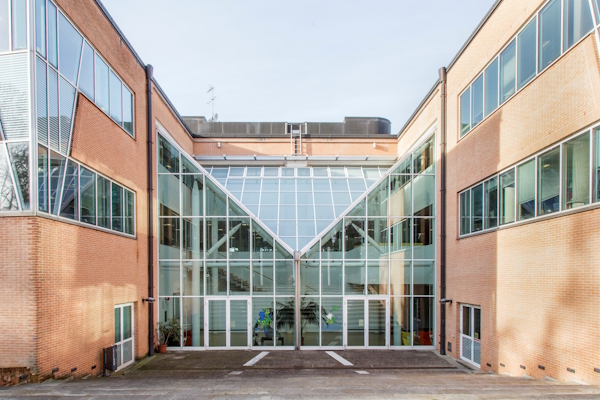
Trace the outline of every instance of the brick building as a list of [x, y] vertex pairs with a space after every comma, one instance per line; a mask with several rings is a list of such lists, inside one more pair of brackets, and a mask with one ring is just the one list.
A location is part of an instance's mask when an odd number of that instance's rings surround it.
[[348, 118], [338, 123], [210, 122], [202, 117], [181, 117], [100, 1], [0, 0], [0, 59], [0, 253], [0, 303], [0, 368], [28, 368], [43, 376], [84, 376], [102, 371], [102, 348], [117, 344], [120, 368], [151, 352], [158, 341], [157, 322], [178, 323], [181, 339], [168, 342], [170, 347], [191, 349], [250, 348], [342, 349], [346, 348], [435, 349], [489, 372], [599, 383], [597, 335], [600, 318], [592, 306], [598, 295], [599, 236], [600, 112], [595, 100], [600, 90], [598, 0], [505, 0], [497, 1], [397, 135], [391, 134], [389, 121], [381, 118]]

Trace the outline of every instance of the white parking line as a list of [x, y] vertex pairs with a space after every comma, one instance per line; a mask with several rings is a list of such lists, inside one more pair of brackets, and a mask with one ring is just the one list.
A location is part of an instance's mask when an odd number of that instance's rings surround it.
[[356, 373], [364, 375], [366, 374], [370, 374], [366, 371], [358, 370], [354, 372], [356, 372]]
[[230, 375], [239, 375], [243, 373], [243, 371], [233, 371], [228, 374]]
[[348, 361], [334, 352], [332, 351], [326, 351], [327, 354], [345, 366], [353, 366], [353, 364]]
[[252, 366], [254, 365], [263, 358], [270, 353], [267, 351], [263, 351], [258, 355], [243, 365], [246, 366]]

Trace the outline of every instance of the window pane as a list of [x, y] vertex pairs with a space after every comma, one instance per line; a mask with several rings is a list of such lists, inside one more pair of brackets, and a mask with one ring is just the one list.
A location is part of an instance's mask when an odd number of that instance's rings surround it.
[[226, 237], [227, 231], [227, 222], [225, 218], [206, 218], [206, 259], [227, 259], [227, 241]]
[[389, 271], [388, 258], [383, 258], [380, 260], [369, 261], [367, 267], [367, 294], [378, 295], [388, 295]]
[[82, 59], [82, 62], [79, 80], [79, 89], [90, 99], [94, 102], [94, 52], [90, 45], [86, 41], [84, 44]]
[[158, 177], [158, 195], [157, 193], [159, 208], [159, 215], [164, 216], [180, 216], [180, 176], [173, 174], [160, 174]]
[[516, 54], [516, 47], [515, 40], [513, 40], [500, 55], [500, 103], [503, 103], [515, 93], [515, 89], [516, 79], [515, 80], [516, 68], [515, 58]]
[[78, 176], [78, 165], [72, 161], [69, 160], [67, 166], [64, 187], [62, 197], [60, 215], [61, 217], [65, 217], [70, 219], [79, 220], [78, 190], [79, 181]]
[[57, 153], [51, 151], [50, 172], [50, 185], [51, 189], [50, 196], [50, 207], [51, 213], [57, 215], [58, 213], [60, 190], [62, 186], [64, 169], [65, 167], [65, 158]]
[[112, 229], [116, 231], [123, 232], [123, 219], [122, 221], [123, 213], [123, 188], [113, 182], [112, 187]]
[[538, 215], [542, 215], [558, 211], [560, 210], [559, 196], [560, 190], [560, 148], [557, 148], [537, 158], [538, 160]]
[[418, 216], [434, 216], [435, 209], [434, 205], [435, 201], [435, 176], [420, 175], [413, 178], [413, 196], [414, 210], [413, 215]]
[[375, 218], [367, 220], [367, 233], [368, 234], [367, 241], [368, 244], [367, 249], [367, 255], [369, 259], [376, 259], [387, 260], [389, 255], [388, 246], [388, 228], [387, 230], [388, 220], [385, 218]]
[[27, 48], [27, 0], [12, 0], [12, 43], [13, 51]]
[[59, 15], [59, 71], [70, 81], [75, 85], [77, 85], [77, 81], [82, 43], [82, 37], [60, 12]]
[[514, 169], [500, 176], [500, 224], [507, 224], [515, 221], [515, 174]]
[[98, 218], [98, 225], [106, 228], [110, 228], [110, 193], [111, 183], [106, 179], [98, 175], [97, 180], [97, 189], [98, 191], [97, 196]]
[[411, 313], [410, 309], [411, 301], [411, 297], [394, 297], [390, 299], [390, 317], [391, 321], [390, 328], [390, 346], [411, 346], [411, 324]]
[[392, 221], [391, 230], [391, 259], [410, 259], [412, 255], [411, 238], [411, 218], [406, 218], [399, 221]]
[[430, 297], [424, 297], [422, 298], [414, 298], [413, 313], [413, 329], [416, 333], [414, 340], [414, 346], [430, 346], [433, 344], [434, 314], [434, 309], [433, 305], [436, 298]]
[[600, 201], [600, 128], [594, 128], [594, 142], [595, 146], [594, 151], [595, 166], [594, 168], [595, 180], [594, 201]]
[[344, 219], [345, 227], [345, 259], [366, 259], [365, 230], [365, 221], [361, 219]]
[[229, 221], [229, 259], [250, 259], [250, 218], [230, 218]]
[[396, 259], [392, 258], [390, 265], [390, 291], [391, 295], [411, 295], [412, 281], [412, 265], [410, 261], [405, 261], [401, 259]]
[[[370, 192], [367, 196], [367, 207], [369, 216], [387, 216], [388, 214], [389, 181], [386, 177], [379, 185], [379, 186]], [[335, 192], [334, 197], [338, 196]], [[336, 203], [338, 202], [336, 197]]]
[[321, 259], [342, 259], [342, 223], [340, 222], [335, 225], [333, 229], [323, 236], [321, 240]]
[[341, 297], [333, 298], [322, 298], [322, 302], [321, 307], [322, 307], [321, 342], [326, 346], [343, 346], [343, 300]]
[[330, 259], [323, 259], [321, 263], [321, 293], [324, 295], [343, 295], [343, 284], [342, 265], [341, 261], [338, 261]]
[[593, 23], [588, 0], [564, 0], [564, 51], [565, 51], [591, 31], [593, 27]]
[[471, 190], [472, 201], [471, 205], [472, 215], [472, 221], [471, 228], [472, 232], [479, 231], [483, 229], [483, 184], [480, 184]]
[[485, 117], [491, 114], [498, 106], [498, 57], [486, 68], [484, 75], [485, 75]]
[[48, 212], [49, 197], [48, 178], [48, 152], [45, 147], [39, 146], [38, 149], [38, 210], [45, 212]]
[[180, 218], [159, 218], [160, 239], [159, 250], [159, 259], [180, 259]]
[[164, 296], [180, 295], [180, 265], [179, 261], [166, 261], [168, 262], [162, 261], [159, 264], [159, 295]]
[[300, 289], [301, 295], [319, 295], [319, 280], [320, 276], [319, 265], [319, 260], [302, 260], [300, 264], [300, 281], [301, 285]]
[[7, 143], [8, 153], [11, 166], [12, 164], [13, 174], [16, 185], [16, 189], [20, 199], [22, 208], [24, 210], [28, 210], [30, 206], [29, 177], [29, 142], [22, 142], [20, 143]]
[[567, 142], [563, 145], [563, 209], [569, 209], [578, 207], [589, 204], [590, 172], [590, 161], [589, 157], [590, 151], [590, 134], [587, 133]]
[[471, 336], [471, 307], [463, 306], [462, 309], [462, 329], [461, 333], [465, 335]]
[[533, 159], [517, 167], [517, 189], [518, 221], [534, 217], [535, 215], [535, 159]]
[[433, 261], [415, 261], [413, 264], [413, 295], [434, 295], [435, 272], [434, 263]]
[[47, 2], [47, 14], [48, 22], [47, 20], [48, 40], [48, 60], [56, 69], [58, 65], [58, 39], [57, 34], [58, 30], [57, 23], [57, 10], [52, 2]]
[[434, 232], [434, 219], [430, 218], [413, 218], [413, 224], [414, 228], [413, 233], [413, 259], [435, 259]]
[[[42, 57], [46, 58], [46, 0], [35, 0], [35, 20], [36, 42], [36, 50]], [[1, 8], [3, 8], [2, 1], [0, 1], [0, 34], [5, 33], [2, 29], [3, 16], [2, 13]], [[1, 47], [0, 51], [2, 51]]]
[[250, 260], [245, 261], [231, 261], [229, 267], [229, 295], [241, 295], [250, 296]]
[[115, 75], [113, 71], [109, 71], [110, 95], [110, 115], [120, 126], [122, 122], [122, 83], [120, 79]]
[[301, 336], [302, 345], [307, 346], [320, 346], [320, 338], [319, 329], [321, 316], [320, 309], [320, 299], [317, 297], [302, 297], [300, 306], [301, 318]]
[[200, 218], [182, 218], [183, 231], [182, 235], [183, 244], [182, 259], [203, 259], [203, 220]]
[[518, 89], [522, 87], [534, 77], [536, 73], [536, 38], [537, 20], [535, 17], [522, 31], [518, 36]]
[[474, 339], [476, 339], [480, 340], [481, 338], [481, 310], [478, 308], [474, 308], [474, 335]]
[[484, 228], [486, 229], [493, 228], [498, 226], [498, 178], [493, 178], [485, 182], [485, 224]]
[[81, 176], [80, 175], [81, 205], [81, 221], [84, 222], [95, 225], [95, 210], [96, 192], [95, 188], [96, 174], [89, 170], [81, 166], [80, 170]]
[[460, 194], [460, 234], [462, 235], [470, 233], [470, 229], [471, 225], [470, 220], [470, 206], [471, 208], [470, 199], [470, 190], [466, 190], [466, 191]]
[[460, 97], [460, 137], [463, 137], [470, 129], [470, 86]]
[[274, 287], [273, 274], [274, 268], [272, 260], [268, 261], [258, 261], [254, 260], [252, 263], [253, 280], [252, 281], [253, 288], [252, 290], [254, 295], [270, 295], [274, 294]]
[[183, 345], [187, 347], [204, 347], [204, 305], [203, 298], [182, 298], [182, 304], [183, 314], [182, 325], [184, 332], [183, 341]]
[[124, 188], [125, 197], [124, 210], [124, 232], [133, 235], [134, 233], [135, 222], [134, 220], [135, 216], [134, 207], [134, 193]]
[[412, 215], [412, 183], [410, 175], [391, 175], [390, 180], [390, 187], [391, 191], [390, 200], [390, 216], [408, 216]]
[[10, 170], [10, 164], [4, 150], [4, 146], [0, 146], [0, 211], [16, 211], [19, 209], [17, 195], [12, 180]]
[[134, 133], [133, 130], [133, 117], [134, 113], [133, 106], [133, 94], [123, 85], [123, 127], [132, 137]]
[[430, 174], [434, 174], [434, 138], [432, 137], [428, 140], [416, 150], [413, 152], [414, 168], [413, 174], [417, 174], [421, 173]]
[[552, 0], [540, 11], [539, 18], [539, 64], [538, 68], [540, 72], [551, 63], [560, 56], [561, 52], [561, 0]]
[[344, 263], [345, 277], [345, 295], [360, 295], [365, 294], [366, 270], [365, 261], [347, 261]]
[[203, 216], [203, 190], [204, 186], [203, 181], [203, 175], [182, 175], [182, 183], [181, 187], [182, 193], [182, 211], [181, 215], [188, 216]]
[[159, 158], [158, 173], [166, 173], [170, 172], [175, 173], [179, 173], [179, 152], [173, 145], [160, 135], [158, 136], [159, 144]]
[[276, 287], [276, 295], [291, 295], [295, 294], [294, 260], [289, 260], [287, 261], [276, 261], [275, 265]]
[[105, 62], [95, 53], [95, 90], [96, 88], [95, 97], [96, 105], [103, 111], [108, 114], [109, 110], [109, 69]]
[[481, 122], [483, 118], [483, 104], [484, 100], [483, 95], [484, 86], [483, 79], [483, 73], [473, 82], [472, 87], [472, 126], [474, 126]]
[[0, 0], [0, 52], [6, 52], [10, 50], [9, 36], [9, 0]]
[[226, 216], [227, 210], [226, 196], [223, 191], [218, 188], [217, 186], [207, 179], [205, 188], [206, 196], [206, 216]]
[[227, 263], [224, 261], [206, 261], [206, 269], [205, 273], [206, 277], [206, 295], [227, 295]]
[[115, 308], [114, 311], [115, 332], [115, 343], [120, 342], [121, 340], [121, 309], [119, 308]]

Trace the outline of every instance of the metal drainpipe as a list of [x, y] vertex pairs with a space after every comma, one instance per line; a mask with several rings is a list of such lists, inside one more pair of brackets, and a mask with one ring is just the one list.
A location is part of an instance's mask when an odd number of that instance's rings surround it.
[[[154, 281], [153, 277], [154, 269], [153, 263], [154, 247], [153, 222], [153, 128], [152, 105], [152, 88], [153, 66], [148, 64], [146, 67], [147, 93], [147, 175], [148, 197], [148, 298], [154, 298]], [[149, 323], [148, 327], [149, 331], [148, 341], [149, 349], [149, 356], [154, 356], [154, 302], [148, 302], [148, 310], [149, 314], [148, 319]]]
[[[440, 228], [441, 232], [440, 237], [440, 298], [443, 299], [446, 297], [446, 145], [446, 89], [446, 68], [442, 67], [439, 71], [441, 90], [440, 132], [441, 140], [440, 179]], [[446, 303], [442, 303], [440, 309], [440, 317], [441, 321], [440, 332], [440, 354], [445, 355], [446, 351]]]
[[300, 292], [301, 294], [300, 285], [300, 252], [295, 250], [294, 255], [294, 262], [295, 284], [295, 345], [295, 349], [298, 350], [300, 349], [301, 341], [301, 327], [300, 325], [301, 321]]

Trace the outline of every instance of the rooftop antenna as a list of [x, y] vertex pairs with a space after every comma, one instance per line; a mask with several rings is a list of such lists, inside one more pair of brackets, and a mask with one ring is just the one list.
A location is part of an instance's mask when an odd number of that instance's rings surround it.
[[217, 122], [218, 118], [218, 114], [215, 114], [215, 101], [216, 99], [214, 86], [210, 86], [208, 91], [206, 92], [210, 94], [210, 98], [207, 104], [210, 104], [212, 109], [211, 118], [208, 122]]

